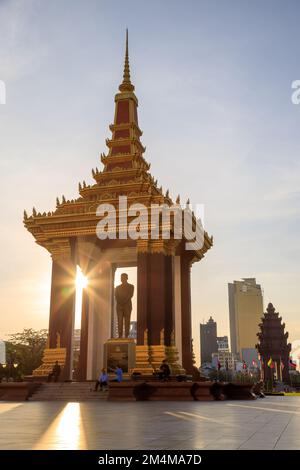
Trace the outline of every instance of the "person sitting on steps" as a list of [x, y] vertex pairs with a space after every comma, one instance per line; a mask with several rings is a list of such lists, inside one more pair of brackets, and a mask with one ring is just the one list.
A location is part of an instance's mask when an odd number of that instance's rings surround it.
[[51, 382], [52, 377], [54, 378], [54, 382], [57, 382], [60, 374], [61, 372], [61, 368], [57, 360], [54, 365], [52, 371], [48, 376], [48, 382]]
[[167, 361], [168, 360], [164, 359], [160, 367], [160, 371], [158, 375], [159, 379], [160, 380], [164, 380], [164, 381], [168, 380], [171, 373], [169, 365], [168, 366]]
[[97, 391], [99, 386], [100, 386], [100, 391], [102, 391], [104, 386], [105, 387], [107, 388], [104, 390], [107, 390], [108, 384], [108, 375], [105, 368], [104, 367], [101, 371], [101, 373], [98, 380], [96, 381], [95, 388], [94, 390]]

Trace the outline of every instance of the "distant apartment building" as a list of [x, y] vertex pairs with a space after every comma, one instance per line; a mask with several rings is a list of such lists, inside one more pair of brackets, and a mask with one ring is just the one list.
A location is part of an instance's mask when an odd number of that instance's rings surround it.
[[6, 362], [6, 346], [4, 341], [0, 340], [0, 364], [5, 364]]
[[229, 351], [229, 345], [228, 336], [220, 336], [222, 337], [217, 337], [218, 352], [219, 351]]
[[130, 323], [130, 327], [129, 338], [137, 339], [137, 321], [131, 321]]
[[207, 363], [212, 361], [212, 353], [216, 352], [218, 351], [217, 336], [217, 324], [211, 316], [207, 322], [208, 323], [200, 324], [200, 336], [201, 358], [201, 364]]
[[255, 278], [245, 278], [240, 281], [236, 281], [228, 284], [229, 309], [230, 323], [230, 327], [231, 349], [232, 353], [237, 354], [243, 359], [243, 350], [249, 359], [251, 355], [249, 350], [253, 350], [253, 358], [255, 354], [255, 345], [257, 342], [257, 334], [259, 330], [259, 324], [264, 311], [263, 306], [263, 295], [261, 286], [257, 284]]
[[74, 352], [78, 352], [79, 355], [80, 347], [80, 342], [81, 330], [79, 329], [74, 329], [73, 342], [73, 344]]
[[213, 367], [217, 368], [218, 367], [218, 363], [220, 363], [221, 368], [227, 370], [235, 370], [236, 355], [229, 351], [223, 350], [212, 354], [212, 363]]

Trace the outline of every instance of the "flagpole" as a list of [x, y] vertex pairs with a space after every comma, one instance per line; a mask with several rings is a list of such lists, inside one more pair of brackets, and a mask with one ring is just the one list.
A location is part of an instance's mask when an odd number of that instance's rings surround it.
[[273, 392], [273, 378], [274, 380], [273, 374], [274, 376], [273, 372], [273, 368], [270, 367], [271, 375], [271, 392]]
[[275, 361], [275, 365], [272, 358], [270, 355], [270, 358], [267, 364], [267, 365], [270, 369], [271, 379], [271, 391], [273, 391], [273, 384], [274, 376], [273, 369], [275, 366], [276, 362]]

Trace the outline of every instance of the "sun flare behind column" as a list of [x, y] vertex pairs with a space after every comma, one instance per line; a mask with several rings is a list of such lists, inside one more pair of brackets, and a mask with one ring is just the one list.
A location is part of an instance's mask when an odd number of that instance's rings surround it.
[[81, 320], [82, 300], [82, 295], [83, 289], [87, 287], [88, 285], [88, 281], [87, 277], [83, 275], [81, 268], [78, 265], [77, 267], [75, 285], [76, 283], [76, 291], [75, 312], [75, 328], [80, 329], [81, 325]]

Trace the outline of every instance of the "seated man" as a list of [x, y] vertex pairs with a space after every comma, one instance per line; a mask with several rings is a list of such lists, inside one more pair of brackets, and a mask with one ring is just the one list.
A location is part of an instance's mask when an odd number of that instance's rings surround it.
[[54, 365], [52, 371], [48, 376], [48, 382], [51, 382], [52, 377], [54, 378], [54, 382], [57, 382], [59, 376], [61, 372], [61, 368], [57, 360]]
[[264, 384], [262, 380], [261, 380], [255, 384], [254, 385], [252, 390], [255, 395], [260, 398], [265, 398], [265, 396], [263, 392]]
[[108, 375], [105, 368], [103, 368], [99, 377], [99, 381], [98, 379], [95, 385], [95, 391], [97, 391], [100, 384], [100, 391], [102, 391], [104, 386], [107, 390], [108, 385]]
[[160, 371], [158, 375], [159, 375], [159, 380], [168, 380], [169, 377], [171, 373], [169, 365], [168, 365], [166, 360], [167, 359], [163, 360], [161, 365], [160, 367]]

